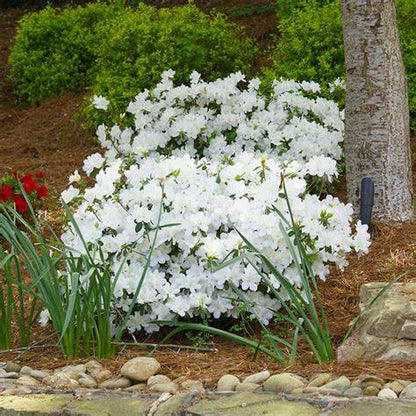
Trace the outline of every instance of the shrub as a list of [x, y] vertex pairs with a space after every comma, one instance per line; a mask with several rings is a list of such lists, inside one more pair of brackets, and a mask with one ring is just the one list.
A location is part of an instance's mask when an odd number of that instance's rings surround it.
[[[182, 82], [195, 68], [208, 79], [227, 75], [235, 70], [249, 71], [256, 49], [254, 42], [244, 37], [242, 29], [228, 22], [220, 14], [206, 15], [192, 4], [168, 9], [159, 9], [141, 4], [132, 9], [119, 4], [97, 4], [60, 10], [50, 8], [25, 16], [21, 21], [10, 57], [11, 75], [18, 94], [33, 102], [68, 91], [81, 91], [86, 88], [99, 95], [103, 94], [112, 100], [111, 114], [117, 117], [138, 90], [154, 86], [163, 70], [174, 68], [177, 72], [177, 81]], [[87, 109], [87, 114], [93, 118], [88, 125], [95, 125], [94, 113]]]
[[[65, 193], [65, 199], [79, 206], [74, 216], [87, 242], [99, 243], [105, 258], [117, 270], [117, 261], [111, 260], [120, 249], [137, 244], [118, 280], [116, 291], [119, 307], [126, 310], [132, 305], [131, 296], [137, 277], [143, 267], [142, 253], [148, 248], [148, 241], [137, 242], [137, 232], [144, 228], [151, 230], [157, 216], [157, 190], [163, 182], [165, 214], [150, 269], [128, 325], [132, 332], [143, 328], [148, 331], [157, 330], [153, 320], [191, 319], [203, 316], [216, 318], [239, 315], [241, 305], [233, 301], [231, 284], [242, 290], [249, 301], [255, 303], [255, 310], [263, 324], [267, 324], [280, 306], [261, 283], [261, 278], [251, 266], [240, 262], [215, 274], [211, 273], [212, 266], [231, 252], [244, 246], [241, 238], [234, 230], [234, 226], [268, 257], [293, 285], [302, 286], [301, 280], [283, 236], [278, 230], [279, 217], [270, 214], [273, 205], [287, 217], [286, 201], [278, 192], [281, 175], [285, 176], [292, 208], [316, 274], [322, 278], [327, 275], [331, 264], [345, 265], [346, 252], [367, 250], [369, 236], [359, 222], [354, 232], [351, 228], [352, 208], [331, 196], [322, 199], [307, 192], [307, 175], [334, 177], [336, 160], [321, 154], [338, 157], [342, 123], [335, 104], [323, 99], [305, 97], [316, 89], [316, 84], [288, 82], [276, 83], [274, 94], [268, 100], [258, 92], [259, 80], [251, 80], [244, 89], [240, 86], [245, 78], [239, 73], [209, 83], [201, 81], [198, 74], [193, 73], [190, 86], [173, 87], [172, 72], [167, 72], [155, 89], [138, 94], [128, 108], [130, 125], [122, 130], [118, 126], [98, 128], [99, 139], [107, 150], [104, 157], [98, 154], [89, 156], [84, 163], [84, 172], [97, 178], [95, 185], [80, 193], [75, 187]], [[62, 237], [66, 245], [81, 250], [82, 243], [71, 226]], [[181, 225], [166, 229], [164, 223]], [[270, 273], [258, 263], [264, 273]], [[320, 157], [315, 154], [318, 145]]]
[[[273, 79], [277, 77], [299, 80], [313, 80], [326, 85], [340, 77], [345, 77], [342, 26], [342, 17], [338, 0], [306, 1], [301, 0], [293, 2], [284, 0], [280, 6], [283, 11], [279, 25], [279, 36], [276, 40], [277, 45], [272, 53], [273, 67], [265, 71], [266, 79]], [[413, 130], [416, 126], [416, 61], [415, 30], [416, 3], [411, 0], [397, 0], [398, 24], [408, 80], [408, 90]], [[344, 100], [341, 96], [340, 103], [342, 104]]]
[[29, 14], [23, 17], [19, 23], [17, 34], [10, 55], [11, 75], [17, 94], [24, 97], [33, 103], [43, 99], [69, 91], [80, 91], [88, 84], [89, 73], [96, 59], [96, 39], [94, 30], [98, 21], [106, 21], [116, 13], [116, 6], [97, 3], [75, 8], [56, 9], [49, 7], [39, 12]]

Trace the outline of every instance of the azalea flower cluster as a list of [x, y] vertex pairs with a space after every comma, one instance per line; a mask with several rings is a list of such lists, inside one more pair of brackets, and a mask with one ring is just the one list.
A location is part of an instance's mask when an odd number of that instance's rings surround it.
[[29, 211], [29, 207], [23, 194], [21, 189], [22, 187], [34, 208], [38, 208], [41, 199], [47, 196], [47, 188], [42, 182], [44, 178], [44, 172], [32, 173], [27, 173], [16, 172], [3, 176], [0, 180], [0, 204], [8, 204], [13, 205], [17, 212], [23, 214]]
[[[159, 329], [152, 321], [196, 318], [200, 316], [217, 318], [239, 315], [241, 305], [233, 301], [231, 282], [241, 289], [254, 305], [256, 313], [266, 325], [280, 305], [266, 290], [252, 266], [240, 262], [214, 273], [211, 269], [233, 251], [241, 249], [243, 243], [236, 228], [259, 249], [297, 286], [301, 285], [292, 258], [279, 229], [280, 218], [269, 209], [274, 206], [288, 216], [286, 201], [278, 189], [284, 176], [293, 214], [302, 233], [317, 276], [325, 280], [331, 265], [345, 266], [347, 252], [367, 252], [369, 242], [368, 229], [359, 222], [352, 231], [352, 208], [329, 195], [322, 199], [307, 192], [307, 177], [324, 176], [330, 180], [336, 173], [336, 160], [341, 156], [342, 120], [335, 104], [326, 100], [305, 96], [319, 92], [316, 84], [287, 81], [274, 84], [274, 94], [268, 100], [259, 93], [257, 80], [250, 81], [244, 88], [242, 74], [233, 74], [225, 79], [207, 83], [200, 80], [198, 74], [192, 74], [190, 86], [173, 87], [171, 72], [167, 72], [154, 90], [140, 93], [128, 107], [134, 127], [99, 127], [97, 134], [106, 151], [104, 155], [94, 153], [85, 160], [83, 170], [96, 179], [95, 185], [82, 191], [76, 185], [80, 181], [78, 171], [72, 176], [71, 185], [63, 194], [63, 198], [77, 207], [74, 216], [86, 242], [97, 242], [115, 272], [121, 265], [120, 252], [128, 246], [131, 250], [116, 283], [117, 307], [127, 311], [145, 265], [145, 255], [149, 252], [161, 202], [164, 209], [162, 221], [149, 269], [138, 297], [135, 311], [128, 323], [129, 331], [144, 329], [149, 332]], [[61, 239], [70, 246], [81, 251], [84, 244], [70, 225]]]

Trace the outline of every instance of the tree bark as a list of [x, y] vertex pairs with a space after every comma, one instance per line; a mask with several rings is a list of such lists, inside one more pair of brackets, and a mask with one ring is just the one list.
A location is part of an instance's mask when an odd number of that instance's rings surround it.
[[342, 7], [347, 86], [345, 117], [345, 151], [348, 197], [357, 212], [359, 207], [360, 184], [363, 177], [369, 177], [374, 181], [375, 193], [373, 212], [374, 218], [387, 222], [400, 222], [413, 219], [412, 195], [411, 156], [409, 132], [409, 116], [406, 81], [396, 21], [395, 0], [341, 0]]

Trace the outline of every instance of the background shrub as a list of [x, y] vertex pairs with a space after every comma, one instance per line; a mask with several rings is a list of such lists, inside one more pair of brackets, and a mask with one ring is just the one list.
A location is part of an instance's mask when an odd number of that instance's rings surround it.
[[[193, 70], [200, 72], [205, 79], [211, 80], [238, 70], [248, 73], [257, 50], [255, 43], [244, 36], [242, 29], [228, 22], [219, 14], [206, 15], [192, 4], [182, 7], [159, 9], [141, 4], [134, 8], [125, 7], [120, 3], [107, 5], [93, 2], [85, 7], [58, 9], [49, 8], [26, 16], [21, 20], [15, 42], [10, 55], [11, 75], [18, 95], [26, 97], [31, 103], [68, 91], [80, 91], [87, 89], [95, 94], [104, 95], [111, 100], [110, 115], [117, 115], [140, 90], [151, 87], [159, 81], [161, 72], [172, 67], [177, 72], [176, 81], [184, 82]], [[86, 110], [91, 125], [99, 120], [92, 119], [88, 106]]]
[[[273, 67], [264, 71], [268, 80], [278, 77], [299, 80], [312, 80], [325, 84], [333, 81], [339, 77], [345, 77], [343, 40], [342, 29], [342, 18], [340, 9], [339, 0], [277, 0], [277, 9], [280, 17], [279, 28], [279, 35], [276, 41], [276, 46], [272, 52]], [[408, 87], [409, 101], [412, 123], [412, 130], [415, 131], [416, 101], [416, 3], [412, 0], [397, 0], [397, 15], [404, 60], [408, 79]]]

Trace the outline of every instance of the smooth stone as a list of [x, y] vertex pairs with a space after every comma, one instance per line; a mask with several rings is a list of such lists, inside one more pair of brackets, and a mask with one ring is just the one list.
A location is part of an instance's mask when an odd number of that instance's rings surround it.
[[344, 395], [348, 397], [358, 397], [362, 396], [362, 388], [354, 386], [349, 388], [344, 391]]
[[248, 376], [244, 378], [243, 383], [249, 383], [260, 384], [267, 380], [270, 376], [270, 372], [266, 370], [266, 371], [259, 372]]
[[296, 388], [304, 387], [304, 383], [300, 380], [294, 375], [290, 373], [282, 373], [280, 374], [271, 376], [263, 385], [265, 391], [289, 393]]
[[317, 374], [317, 375], [313, 377], [307, 386], [310, 387], [320, 387], [327, 383], [331, 381], [332, 375], [328, 373], [320, 373], [322, 374]]
[[362, 383], [362, 387], [363, 389], [367, 387], [372, 386], [377, 387], [380, 391], [383, 388], [384, 384], [385, 383], [381, 384], [379, 383], [374, 381], [370, 381], [368, 382], [364, 382]]
[[322, 386], [323, 387], [327, 389], [334, 389], [338, 390], [343, 391], [350, 387], [351, 386], [351, 382], [350, 381], [347, 377], [343, 376], [340, 377], [332, 381], [327, 383]]
[[8, 373], [7, 371], [2, 368], [0, 368], [0, 376], [1, 378], [3, 374], [4, 375]]
[[368, 386], [363, 389], [363, 396], [377, 396], [380, 390], [380, 389], [374, 386]]
[[73, 379], [67, 374], [63, 372], [59, 372], [49, 376], [45, 377], [41, 383], [55, 389], [72, 390], [79, 388], [79, 384], [77, 380]]
[[7, 361], [5, 366], [4, 368], [6, 372], [15, 372], [19, 373], [21, 369], [21, 366], [18, 364], [11, 361]]
[[409, 384], [404, 388], [399, 397], [402, 398], [416, 399], [416, 382], [414, 382]]
[[229, 374], [222, 376], [219, 380], [217, 384], [217, 391], [222, 392], [231, 391], [235, 391], [236, 387], [240, 382], [238, 378], [236, 376]]
[[93, 377], [88, 374], [84, 374], [78, 379], [78, 383], [79, 383], [81, 387], [90, 388], [94, 388], [97, 386], [97, 382], [96, 381]]
[[150, 386], [155, 384], [159, 384], [171, 382], [171, 379], [168, 377], [164, 375], [153, 375], [155, 376], [151, 376], [147, 381], [147, 386]]
[[20, 370], [20, 374], [22, 375], [27, 374], [25, 375], [30, 375], [31, 371], [33, 371], [31, 367], [27, 366], [22, 366]]
[[382, 388], [384, 389], [380, 390], [377, 396], [378, 398], [383, 399], [397, 399], [398, 397], [396, 393], [392, 390], [388, 388]]
[[[85, 364], [86, 370], [86, 374], [87, 374], [95, 378], [97, 378], [99, 375], [104, 369], [103, 365], [97, 361], [95, 360], [91, 360], [86, 363]], [[100, 380], [103, 381], [105, 380]]]
[[403, 390], [406, 387], [398, 381], [392, 381], [394, 382], [386, 383], [384, 387], [390, 389], [396, 393], [396, 394], [400, 394]]
[[197, 392], [202, 394], [205, 393], [205, 389], [201, 381], [197, 380], [185, 380], [187, 381], [183, 381], [180, 385], [183, 390], [191, 392]]
[[323, 387], [319, 387], [318, 390], [319, 394], [322, 395], [341, 396], [343, 395], [343, 392], [338, 389], [328, 388]]
[[146, 383], [139, 383], [123, 389], [123, 391], [133, 392], [144, 391], [146, 388]]
[[94, 377], [98, 383], [101, 383], [113, 377], [112, 371], [105, 369], [101, 371], [95, 376]]
[[149, 390], [152, 392], [164, 393], [168, 393], [175, 394], [176, 393], [178, 389], [176, 384], [172, 382], [167, 383], [155, 384], [149, 387]]
[[16, 385], [32, 387], [37, 387], [41, 385], [40, 381], [34, 378], [29, 375], [25, 375], [20, 376], [18, 380], [16, 381]]
[[300, 388], [296, 388], [293, 390], [292, 390], [291, 394], [303, 394], [305, 389], [301, 387]]
[[259, 384], [250, 382], [245, 382], [240, 383], [236, 386], [235, 391], [240, 392], [250, 392], [255, 391], [260, 389], [261, 387]]
[[86, 366], [82, 364], [80, 365], [75, 365], [77, 366], [70, 365], [62, 368], [56, 371], [55, 373], [62, 373], [66, 374], [71, 378], [75, 380], [78, 380], [82, 375], [86, 373]]
[[357, 380], [359, 380], [363, 383], [367, 383], [374, 382], [383, 385], [385, 384], [385, 382], [382, 378], [372, 375], [365, 374], [358, 377]]
[[150, 377], [154, 375], [159, 371], [161, 367], [159, 363], [156, 359], [148, 357], [137, 357], [133, 359], [126, 362], [121, 368], [120, 373], [124, 376], [130, 379], [141, 382], [142, 381], [147, 381]]
[[9, 388], [0, 393], [0, 395], [6, 396], [9, 395], [23, 395], [30, 394], [32, 393], [32, 389], [28, 386], [19, 386], [21, 387]]
[[41, 381], [46, 377], [50, 375], [47, 371], [33, 370], [32, 370], [30, 374], [30, 376], [35, 378]]
[[132, 384], [130, 379], [126, 377], [118, 377], [118, 378], [106, 380], [99, 384], [99, 387], [105, 389], [113, 389], [124, 388], [128, 387]]
[[19, 376], [19, 374], [15, 372], [7, 372], [3, 373], [0, 373], [0, 378], [5, 379], [17, 379]]

